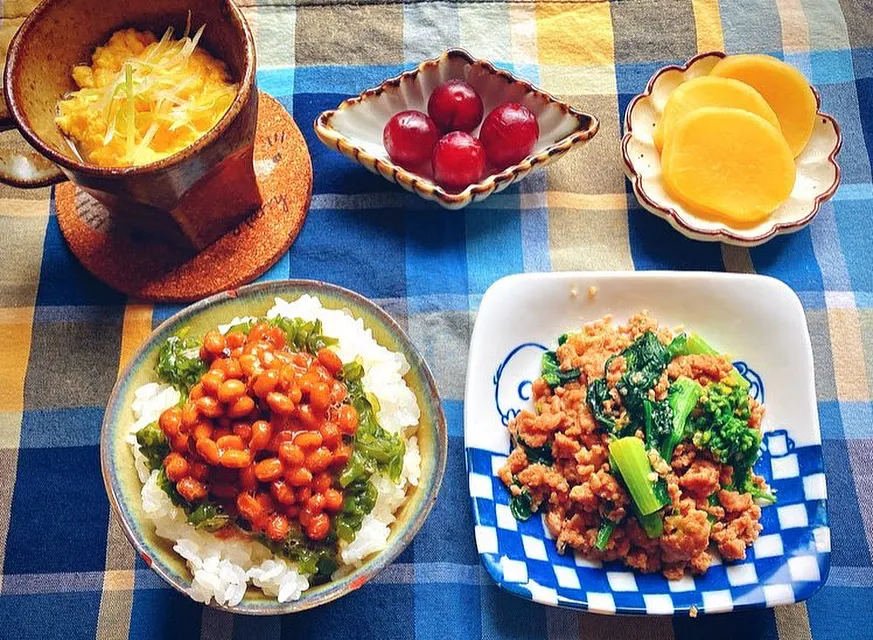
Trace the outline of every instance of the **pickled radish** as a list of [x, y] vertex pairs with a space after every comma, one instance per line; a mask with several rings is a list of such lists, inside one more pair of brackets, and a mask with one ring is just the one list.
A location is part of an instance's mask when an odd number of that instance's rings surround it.
[[759, 116], [740, 109], [717, 107], [702, 107], [684, 116], [675, 124], [662, 156], [662, 171], [667, 190], [699, 216], [736, 225], [752, 225], [767, 217], [789, 197], [795, 182], [796, 172], [792, 150], [778, 129]]
[[817, 102], [806, 78], [800, 71], [776, 58], [758, 54], [728, 55], [715, 65], [710, 74], [715, 77], [730, 78], [741, 81], [759, 92], [772, 108], [780, 122], [782, 133], [791, 149], [793, 157], [800, 155], [811, 137], [817, 110]]
[[776, 128], [781, 129], [776, 115], [765, 99], [752, 87], [740, 81], [722, 77], [702, 76], [690, 80], [678, 86], [670, 95], [661, 118], [657, 124], [653, 136], [655, 145], [660, 152], [663, 148], [665, 141], [670, 139], [673, 127], [681, 117], [701, 107], [724, 107], [737, 108], [759, 115]]

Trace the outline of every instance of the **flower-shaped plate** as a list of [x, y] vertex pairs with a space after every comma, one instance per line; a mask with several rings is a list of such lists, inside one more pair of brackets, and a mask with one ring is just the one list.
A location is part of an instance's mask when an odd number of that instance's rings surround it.
[[[708, 75], [717, 62], [727, 54], [720, 52], [709, 52], [697, 55], [681, 66], [666, 66], [655, 73], [643, 93], [631, 99], [625, 114], [625, 132], [622, 142], [624, 170], [641, 205], [648, 211], [670, 223], [676, 230], [693, 239], [705, 241], [719, 241], [738, 246], [757, 246], [780, 234], [798, 231], [811, 222], [824, 202], [835, 193], [840, 181], [840, 171], [836, 158], [841, 146], [841, 136], [838, 124], [832, 116], [818, 111], [811, 139], [800, 156], [796, 158], [797, 176], [794, 188], [788, 200], [767, 218], [754, 226], [736, 227], [701, 217], [689, 210], [667, 192], [663, 179], [659, 153], [654, 144], [652, 136], [671, 92], [682, 83], [700, 76]], [[813, 88], [820, 109], [820, 95]]]

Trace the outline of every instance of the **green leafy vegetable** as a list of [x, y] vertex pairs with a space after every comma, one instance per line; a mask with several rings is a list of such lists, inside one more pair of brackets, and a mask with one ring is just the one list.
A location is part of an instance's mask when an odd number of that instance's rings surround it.
[[647, 536], [651, 539], [659, 538], [663, 533], [663, 509], [647, 515], [641, 515], [634, 503], [633, 508], [634, 514]]
[[324, 347], [336, 344], [338, 340], [323, 335], [322, 323], [320, 319], [313, 321], [305, 321], [299, 318], [291, 319], [278, 316], [268, 322], [280, 328], [286, 335], [286, 340], [289, 345], [293, 345], [297, 350], [304, 350], [314, 355]]
[[181, 507], [187, 512], [191, 507], [190, 503], [181, 496], [176, 489], [175, 485], [167, 476], [163, 466], [160, 470], [156, 480], [156, 485], [166, 493], [174, 505]]
[[655, 488], [662, 480], [653, 482], [649, 475], [653, 473], [642, 439], [630, 436], [612, 441], [609, 446], [610, 458], [614, 468], [620, 475], [641, 515], [647, 515], [655, 512], [670, 502], [666, 492], [666, 487], [658, 487], [657, 493]]
[[742, 486], [748, 473], [757, 459], [761, 442], [761, 435], [759, 431], [749, 427], [750, 410], [749, 397], [745, 388], [721, 383], [712, 383], [706, 389], [705, 396], [699, 404], [702, 410], [699, 415], [692, 417], [690, 423], [694, 432], [692, 440], [696, 446], [708, 449], [719, 462], [733, 466], [734, 470], [734, 483], [738, 486]]
[[605, 378], [598, 378], [589, 383], [586, 394], [586, 401], [594, 417], [601, 429], [609, 433], [615, 433], [616, 429], [616, 419], [604, 408], [604, 402], [611, 399], [607, 383]]
[[563, 385], [578, 379], [581, 373], [579, 369], [571, 369], [566, 371], [562, 371], [555, 351], [545, 351], [542, 357], [542, 377], [547, 384], [552, 388]]
[[670, 461], [676, 446], [691, 435], [688, 424], [689, 418], [696, 407], [703, 392], [703, 389], [700, 384], [688, 378], [680, 377], [672, 383], [668, 390], [668, 397], [667, 401], [671, 409], [673, 424], [672, 432], [660, 450], [663, 460]]
[[666, 482], [663, 478], [659, 478], [652, 484], [652, 490], [656, 498], [660, 504], [665, 505], [670, 504], [671, 500], [667, 488]]
[[532, 464], [541, 464], [549, 466], [553, 464], [554, 460], [551, 449], [551, 445], [547, 444], [537, 447], [531, 447], [520, 441], [519, 443], [525, 451], [528, 461]]
[[[718, 497], [718, 492], [715, 492], [708, 497], [707, 501], [710, 506], [722, 506]], [[707, 514], [707, 519], [710, 524], [715, 524], [718, 520], [715, 516], [711, 514]]]
[[622, 352], [626, 365], [626, 371], [615, 385], [633, 425], [644, 425], [645, 410], [644, 402], [648, 397], [648, 391], [653, 388], [660, 378], [670, 358], [667, 350], [661, 343], [653, 332], [646, 332], [626, 349]]
[[714, 348], [704, 339], [699, 334], [693, 333], [686, 337], [686, 349], [688, 354], [711, 355], [719, 355], [719, 352]]
[[[604, 378], [598, 378], [590, 382], [587, 389], [587, 403], [599, 425], [604, 430], [617, 436], [621, 435], [630, 428], [645, 427], [648, 397], [648, 393], [659, 380], [670, 359], [668, 349], [663, 346], [653, 332], [646, 332], [620, 354], [625, 360], [626, 370], [615, 386], [629, 418], [625, 428], [618, 430], [616, 420], [603, 408], [603, 402], [611, 398], [605, 377], [614, 358], [607, 359], [604, 369]], [[650, 420], [656, 417], [664, 422], [659, 426], [653, 425], [655, 429], [665, 427], [668, 423], [664, 411], [659, 410], [660, 415], [655, 416], [655, 407], [649, 407]]]
[[322, 320], [306, 321], [300, 318], [287, 318], [279, 315], [273, 318], [252, 318], [236, 324], [230, 327], [227, 332], [236, 331], [248, 334], [254, 325], [260, 322], [264, 322], [272, 326], [279, 327], [285, 334], [287, 344], [298, 350], [306, 351], [314, 355], [323, 347], [336, 344], [338, 340], [323, 335]]
[[139, 444], [140, 450], [147, 459], [147, 466], [152, 470], [161, 468], [165, 457], [169, 454], [169, 443], [167, 438], [156, 422], [154, 422], [140, 429], [136, 434], [137, 443]]
[[238, 332], [248, 335], [252, 328], [259, 320], [256, 318], [250, 318], [241, 322], [231, 325], [225, 333]]
[[681, 355], [685, 355], [688, 353], [687, 348], [687, 335], [683, 333], [674, 337], [667, 349], [670, 360]]
[[[511, 497], [510, 502], [510, 512], [516, 520], [525, 521], [530, 518], [533, 512], [532, 506], [531, 497], [526, 488], [522, 488], [520, 493]], [[516, 485], [521, 486], [517, 481]]]
[[570, 334], [566, 333], [565, 333], [558, 337], [558, 338], [557, 342], [559, 346], [563, 346], [567, 341], [569, 337]]
[[734, 489], [741, 493], [750, 493], [754, 499], [760, 500], [769, 504], [773, 504], [777, 502], [777, 498], [774, 494], [755, 482], [751, 473], [749, 472], [744, 473], [738, 484], [736, 481], [736, 469], [735, 467], [734, 480], [734, 486], [725, 487], [726, 490]]
[[200, 359], [199, 353], [201, 341], [193, 337], [184, 338], [177, 335], [168, 338], [159, 350], [156, 368], [156, 373], [159, 379], [175, 387], [186, 398], [191, 387], [198, 382], [200, 378], [207, 370], [208, 366], [204, 361]]
[[365, 374], [362, 362], [358, 357], [354, 361], [344, 364], [339, 376], [342, 381], [349, 382], [356, 382], [361, 380]]
[[336, 536], [330, 535], [321, 542], [310, 541], [303, 533], [298, 523], [294, 522], [284, 541], [276, 542], [260, 534], [257, 539], [273, 553], [296, 563], [301, 574], [311, 576], [310, 582], [316, 584], [328, 581], [338, 566], [336, 555]]
[[214, 532], [226, 526], [230, 522], [230, 517], [224, 511], [220, 505], [211, 503], [200, 503], [188, 514], [187, 521], [198, 529]]
[[617, 523], [607, 519], [603, 519], [601, 523], [595, 543], [595, 547], [601, 551], [605, 550], [608, 543], [617, 525]]
[[692, 432], [688, 425], [689, 417], [696, 407], [703, 390], [698, 383], [688, 378], [680, 377], [668, 388], [668, 398], [660, 402], [644, 401], [646, 443], [647, 447], [656, 449], [664, 460], [669, 462], [677, 445], [691, 436]]
[[345, 487], [345, 496], [342, 509], [335, 519], [334, 524], [337, 537], [341, 540], [350, 541], [354, 539], [356, 532], [360, 529], [363, 519], [374, 508], [378, 495], [376, 488], [369, 480], [359, 479]]
[[341, 486], [346, 487], [358, 479], [367, 478], [377, 470], [385, 471], [394, 482], [398, 481], [402, 469], [405, 452], [405, 443], [400, 434], [391, 434], [379, 425], [376, 416], [378, 405], [375, 398], [366, 394], [360, 380], [346, 380], [346, 385], [352, 405], [358, 413], [359, 425], [354, 437], [353, 455], [339, 477]]
[[666, 442], [670, 440], [673, 430], [673, 411], [668, 401], [654, 402], [646, 398], [643, 402], [644, 412], [644, 427], [646, 448], [660, 451]]
[[213, 532], [222, 528], [230, 522], [230, 517], [219, 504], [204, 501], [193, 504], [188, 502], [177, 490], [175, 484], [168, 477], [164, 468], [161, 465], [156, 481], [157, 486], [167, 494], [173, 504], [182, 509], [187, 517], [187, 521], [198, 529]]

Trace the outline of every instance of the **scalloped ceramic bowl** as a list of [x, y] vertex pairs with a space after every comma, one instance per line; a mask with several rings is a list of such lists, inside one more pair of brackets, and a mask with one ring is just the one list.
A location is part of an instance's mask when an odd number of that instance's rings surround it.
[[[840, 129], [835, 119], [819, 110], [811, 139], [796, 161], [797, 179], [790, 197], [769, 217], [755, 226], [735, 227], [700, 217], [687, 209], [666, 191], [660, 164], [660, 156], [653, 143], [652, 134], [671, 92], [683, 82], [709, 73], [716, 63], [727, 54], [721, 52], [710, 52], [697, 55], [681, 66], [667, 66], [654, 73], [644, 92], [630, 101], [625, 116], [625, 132], [622, 142], [624, 170], [641, 205], [648, 211], [670, 223], [676, 230], [693, 239], [705, 241], [718, 241], [740, 246], [757, 246], [780, 234], [796, 232], [809, 224], [818, 212], [822, 203], [834, 195], [840, 181], [840, 170], [835, 158], [841, 147]], [[821, 104], [819, 95], [813, 88], [819, 108]]]
[[[490, 62], [474, 58], [463, 49], [450, 49], [438, 58], [422, 62], [419, 66], [341, 103], [336, 109], [320, 113], [314, 124], [317, 135], [324, 144], [407, 190], [450, 209], [459, 209], [484, 199], [526, 176], [533, 168], [547, 165], [565, 154], [574, 146], [584, 144], [596, 134], [599, 124], [595, 117], [578, 110], [506, 71], [495, 68]], [[431, 177], [410, 172], [391, 161], [383, 145], [382, 134], [384, 126], [394, 114], [407, 109], [425, 111], [430, 93], [440, 84], [449, 79], [463, 79], [470, 83], [483, 99], [485, 115], [504, 102], [520, 102], [536, 115], [540, 130], [540, 137], [531, 155], [517, 164], [495, 173], [457, 193], [447, 191], [433, 182]], [[478, 128], [472, 133], [478, 136]]]
[[319, 606], [358, 589], [394, 560], [412, 540], [427, 517], [436, 499], [444, 472], [448, 447], [446, 423], [434, 380], [426, 364], [405, 333], [386, 312], [364, 297], [338, 286], [311, 280], [285, 280], [250, 285], [212, 296], [187, 307], [162, 323], [135, 354], [115, 385], [104, 416], [100, 442], [102, 472], [109, 500], [129, 540], [143, 560], [172, 587], [187, 596], [192, 577], [183, 558], [174, 552], [172, 543], [156, 535], [154, 525], [142, 509], [139, 483], [127, 438], [133, 418], [131, 408], [136, 389], [146, 383], [154, 381], [154, 367], [160, 347], [168, 337], [185, 328], [196, 336], [234, 317], [265, 314], [277, 296], [290, 301], [306, 294], [318, 297], [326, 308], [343, 310], [361, 320], [379, 344], [406, 357], [411, 368], [404, 377], [415, 396], [421, 412], [417, 433], [422, 459], [420, 480], [392, 526], [387, 548], [369, 558], [359, 567], [339, 579], [307, 589], [299, 600], [281, 603], [250, 586], [241, 602], [235, 606], [219, 606], [213, 601], [210, 606], [235, 613], [262, 615], [286, 614]]

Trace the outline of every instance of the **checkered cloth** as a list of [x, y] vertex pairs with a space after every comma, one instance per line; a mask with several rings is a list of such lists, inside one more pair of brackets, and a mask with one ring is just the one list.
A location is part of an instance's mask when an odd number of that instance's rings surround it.
[[[244, 9], [258, 40], [261, 88], [280, 98], [299, 123], [310, 145], [315, 173], [311, 214], [294, 246], [264, 278], [302, 277], [324, 279], [361, 292], [381, 304], [405, 326], [437, 376], [449, 424], [449, 461], [439, 500], [413, 544], [369, 585], [332, 604], [295, 616], [265, 619], [236, 617], [198, 605], [168, 588], [135, 555], [111, 515], [100, 474], [97, 443], [102, 412], [120, 367], [173, 307], [137, 303], [111, 291], [84, 272], [64, 246], [54, 215], [52, 192], [0, 189], [0, 559], [0, 637], [13, 638], [309, 637], [338, 638], [726, 638], [837, 639], [870, 637], [873, 621], [873, 231], [870, 152], [873, 147], [873, 6], [859, 0], [632, 0], [611, 2], [354, 2], [268, 0]], [[463, 380], [470, 331], [482, 293], [496, 278], [520, 271], [653, 268], [756, 271], [787, 281], [803, 300], [813, 343], [832, 533], [832, 567], [826, 587], [804, 604], [701, 618], [627, 619], [547, 607], [519, 599], [499, 589], [484, 572], [476, 552], [462, 437]], [[750, 250], [689, 241], [638, 206], [621, 173], [619, 143], [623, 110], [656, 68], [710, 49], [767, 52], [784, 58], [806, 72], [843, 128], [842, 187], [808, 229]], [[458, 214], [429, 205], [325, 148], [316, 139], [310, 126], [318, 112], [455, 44], [509, 68], [600, 118], [601, 128], [593, 142], [501, 194]], [[33, 2], [4, 0], [0, 40], [5, 44]]]

